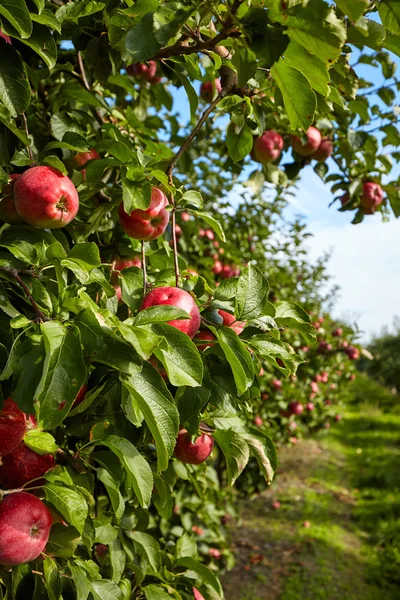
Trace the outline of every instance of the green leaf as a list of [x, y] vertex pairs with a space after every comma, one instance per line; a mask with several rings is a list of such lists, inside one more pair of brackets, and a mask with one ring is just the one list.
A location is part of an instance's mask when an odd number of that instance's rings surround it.
[[381, 0], [378, 4], [378, 11], [384, 27], [390, 31], [395, 34], [400, 34], [400, 6], [397, 0]]
[[73, 81], [69, 81], [61, 86], [59, 91], [61, 96], [64, 98], [77, 101], [81, 104], [91, 106], [97, 108], [107, 108], [108, 110], [108, 105], [103, 101], [98, 98], [95, 94], [87, 90], [83, 87]]
[[348, 43], [363, 47], [363, 46], [367, 46], [375, 50], [380, 50], [382, 47], [386, 36], [385, 28], [379, 23], [373, 20], [361, 17], [367, 31], [362, 33], [359, 28], [352, 26], [348, 27], [347, 39]]
[[142, 177], [134, 181], [125, 177], [122, 182], [124, 209], [128, 215], [135, 209], [145, 210], [149, 207], [151, 200], [151, 191], [152, 187], [150, 183]]
[[117, 519], [119, 519], [123, 516], [125, 508], [125, 503], [119, 488], [118, 484], [111, 474], [108, 470], [101, 468], [96, 469], [97, 477], [104, 485], [108, 493], [113, 510]]
[[119, 279], [121, 283], [122, 293], [122, 300], [125, 302], [132, 312], [136, 313], [140, 307], [143, 297], [143, 271], [137, 267], [129, 267], [128, 269], [124, 269], [119, 275]]
[[191, 122], [194, 122], [196, 118], [196, 113], [198, 105], [199, 98], [197, 93], [184, 73], [180, 72], [179, 69], [174, 69], [171, 65], [171, 61], [169, 61], [168, 65], [178, 78], [183, 86], [186, 92], [189, 101]]
[[179, 427], [179, 413], [172, 397], [162, 378], [156, 370], [150, 365], [145, 363], [141, 372], [129, 377], [123, 375], [121, 378], [122, 383], [129, 390], [131, 401], [137, 404], [144, 416], [146, 423], [150, 430], [155, 441], [157, 451], [158, 469], [160, 471], [167, 469], [169, 462], [174, 450]]
[[398, 56], [400, 56], [400, 35], [396, 35], [391, 33], [392, 32], [387, 32], [385, 40], [385, 48], [386, 48]]
[[91, 590], [94, 600], [124, 600], [124, 595], [122, 591], [117, 584], [111, 581], [105, 580], [99, 580], [91, 582]]
[[189, 319], [190, 317], [188, 312], [176, 307], [168, 305], [161, 305], [147, 308], [140, 311], [135, 318], [133, 322], [134, 326], [155, 323], [161, 323], [178, 319]]
[[68, 522], [75, 527], [80, 534], [82, 534], [87, 516], [88, 516], [88, 506], [86, 501], [82, 494], [75, 490], [57, 483], [48, 483], [45, 484], [44, 489], [46, 500], [52, 504], [56, 509], [65, 519]]
[[219, 221], [206, 212], [202, 212], [193, 210], [192, 213], [205, 221], [213, 230], [224, 243], [226, 240], [224, 231]]
[[358, 20], [363, 14], [370, 4], [369, 0], [336, 0], [337, 5], [343, 13], [349, 16], [350, 20], [354, 22]]
[[30, 14], [32, 21], [36, 22], [40, 24], [48, 26], [50, 29], [54, 29], [59, 33], [61, 33], [61, 24], [55, 16], [50, 10], [44, 10], [38, 14], [32, 13]]
[[35, 452], [40, 455], [51, 454], [57, 452], [58, 446], [53, 436], [49, 433], [35, 429], [27, 432], [24, 438], [24, 442], [26, 446], [27, 446]]
[[257, 61], [254, 52], [245, 46], [242, 46], [236, 43], [234, 46], [235, 51], [232, 57], [231, 61], [236, 70], [238, 78], [238, 82], [237, 84], [239, 88], [245, 86], [249, 80], [255, 77], [257, 69]]
[[24, 0], [0, 0], [0, 14], [6, 18], [17, 31], [21, 38], [29, 38], [32, 32], [32, 24], [30, 15], [28, 9]]
[[205, 585], [209, 585], [218, 595], [218, 600], [222, 600], [223, 596], [223, 592], [222, 587], [220, 582], [210, 569], [203, 564], [194, 559], [190, 557], [183, 557], [178, 559], [175, 563], [174, 567], [184, 567], [190, 571], [194, 571], [198, 575]]
[[49, 155], [44, 158], [42, 162], [47, 165], [51, 166], [55, 168], [65, 175], [67, 175], [67, 170], [64, 164], [57, 156], [53, 155]]
[[189, 337], [178, 329], [168, 324], [157, 324], [153, 323], [150, 327], [151, 332], [158, 336], [162, 337], [162, 341], [155, 350], [154, 353], [164, 366], [171, 384], [177, 387], [184, 386], [196, 387], [201, 385], [204, 371], [203, 364], [200, 354], [196, 346]]
[[46, 546], [46, 550], [53, 555], [65, 558], [73, 556], [80, 540], [80, 535], [74, 527], [66, 527], [60, 523], [54, 523], [51, 528], [49, 540]]
[[74, 2], [68, 3], [60, 7], [56, 12], [56, 17], [61, 23], [66, 20], [69, 21], [73, 21], [77, 23], [79, 18], [87, 17], [100, 11], [105, 7], [105, 2], [101, 2], [96, 0], [75, 0]]
[[158, 585], [152, 584], [142, 588], [145, 594], [146, 600], [170, 600], [171, 596], [165, 589]]
[[117, 455], [121, 462], [127, 473], [128, 480], [132, 487], [139, 502], [142, 507], [147, 507], [150, 502], [153, 485], [153, 478], [151, 469], [146, 459], [142, 456], [131, 442], [124, 438], [112, 435], [101, 441], [101, 444], [109, 448], [113, 453]]
[[20, 41], [29, 47], [40, 56], [50, 70], [56, 65], [57, 57], [57, 46], [54, 38], [48, 28], [35, 22], [33, 25], [33, 33], [26, 39], [22, 38]]
[[282, 59], [277, 63], [275, 63], [271, 70], [271, 75], [275, 80], [279, 87], [289, 119], [291, 128], [295, 130], [301, 127], [304, 131], [308, 130], [313, 121], [316, 108], [316, 97], [306, 77], [297, 69], [290, 66]]
[[135, 372], [141, 368], [141, 363], [139, 357], [135, 351], [131, 346], [115, 335], [110, 327], [106, 325], [100, 314], [96, 314], [90, 309], [86, 309], [77, 315], [75, 322], [81, 333], [82, 343], [87, 357], [90, 357], [93, 362], [98, 362], [112, 367], [123, 373], [131, 373]]
[[148, 534], [138, 531], [133, 531], [129, 533], [129, 538], [133, 540], [136, 550], [147, 562], [151, 570], [151, 574], [159, 574], [162, 565], [161, 560], [161, 553], [159, 544], [155, 538]]
[[44, 576], [46, 589], [50, 600], [59, 600], [61, 592], [62, 587], [61, 582], [61, 578], [58, 567], [57, 563], [50, 557], [46, 557], [43, 563]]
[[50, 321], [40, 325], [44, 340], [46, 355], [42, 377], [36, 390], [35, 397], [37, 401], [36, 408], [38, 416], [39, 426], [44, 429], [51, 429], [59, 425], [67, 415], [81, 387], [87, 379], [86, 365], [83, 355], [79, 330], [75, 327], [68, 328], [55, 321]]
[[1, 48], [0, 55], [0, 98], [13, 117], [16, 117], [27, 109], [30, 103], [30, 99], [31, 93], [25, 65], [22, 61], [19, 54], [9, 45], [2, 41], [0, 44]]
[[249, 264], [249, 266], [244, 268], [238, 280], [236, 290], [236, 296], [235, 315], [238, 320], [252, 320], [265, 315], [274, 316], [272, 305], [268, 302], [269, 286], [268, 280], [256, 266]]
[[237, 390], [238, 395], [241, 396], [245, 391], [251, 387], [254, 379], [254, 368], [252, 359], [250, 353], [234, 331], [228, 327], [210, 327], [210, 329], [215, 335], [228, 362], [231, 367]]
[[154, 26], [153, 19], [154, 13], [149, 12], [137, 23], [130, 30], [127, 35], [125, 41], [127, 50], [132, 57], [134, 62], [138, 62], [149, 59], [156, 54], [163, 44], [157, 41], [154, 35]]
[[260, 430], [251, 428], [249, 434], [244, 435], [249, 446], [251, 454], [255, 457], [263, 473], [268, 484], [272, 482], [273, 478], [278, 466], [278, 457], [276, 447], [270, 438]]
[[11, 118], [6, 108], [0, 105], [0, 122], [4, 124], [14, 135], [18, 137], [21, 142], [26, 146], [30, 146], [30, 140], [24, 131], [21, 130], [16, 127], [14, 122]]
[[[304, 362], [293, 350], [289, 345], [275, 339], [268, 337], [265, 335], [257, 335], [253, 336], [247, 340], [247, 344], [261, 357], [269, 362], [287, 376], [291, 373], [295, 374], [297, 369], [298, 365]], [[279, 365], [276, 361], [278, 357], [284, 364], [284, 366]]]
[[307, 79], [311, 85], [312, 88], [324, 96], [324, 98], [328, 97], [330, 89], [329, 87], [330, 79], [326, 64], [321, 60], [319, 56], [314, 54], [308, 49], [292, 40], [285, 51], [285, 60], [286, 64], [299, 70]]
[[315, 328], [312, 324], [309, 314], [297, 304], [290, 302], [281, 302], [275, 305], [276, 312], [275, 319], [278, 325], [296, 329], [302, 334], [306, 341], [312, 343], [316, 336], [316, 332]]
[[18, 317], [20, 314], [11, 304], [9, 299], [5, 288], [1, 280], [0, 281], [0, 310], [7, 314], [9, 316], [13, 318]]
[[241, 473], [242, 473], [248, 462], [250, 454], [250, 450], [245, 438], [240, 434], [232, 430], [218, 430], [214, 432], [213, 437], [225, 456], [226, 463], [228, 484], [232, 486]]
[[93, 269], [101, 265], [101, 261], [98, 246], [93, 242], [83, 242], [85, 243], [76, 244], [72, 249], [66, 258], [61, 260], [61, 265], [73, 271], [76, 276], [81, 283], [88, 283], [90, 279], [90, 275]]
[[235, 127], [233, 123], [228, 128], [226, 141], [229, 155], [235, 163], [244, 159], [251, 152], [253, 145], [253, 136], [249, 127], [245, 125], [237, 135], [235, 132]]
[[126, 555], [123, 547], [120, 541], [116, 539], [109, 545], [110, 557], [110, 562], [113, 582], [117, 584], [119, 583], [121, 579], [125, 569], [126, 559]]
[[204, 385], [200, 387], [189, 387], [179, 388], [179, 389], [176, 395], [176, 399], [178, 403], [178, 408], [180, 415], [180, 420], [183, 425], [192, 419], [196, 421], [195, 428], [198, 429], [201, 413], [211, 396], [211, 390], [208, 386]]

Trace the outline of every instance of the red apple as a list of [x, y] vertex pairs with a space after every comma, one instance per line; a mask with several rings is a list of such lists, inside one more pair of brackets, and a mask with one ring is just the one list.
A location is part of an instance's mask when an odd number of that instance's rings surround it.
[[231, 266], [227, 265], [224, 265], [222, 268], [221, 273], [222, 277], [226, 279], [234, 276], [234, 272]]
[[281, 389], [282, 385], [282, 381], [275, 379], [276, 380], [272, 380], [271, 384], [273, 388], [277, 391], [279, 391]]
[[323, 354], [332, 351], [332, 349], [333, 349], [331, 344], [326, 342], [327, 341], [323, 341], [318, 345], [317, 352], [319, 354]]
[[255, 426], [259, 427], [263, 425], [263, 420], [259, 415], [255, 416], [255, 417], [253, 422]]
[[[213, 333], [209, 331], [199, 331], [196, 335], [194, 339], [194, 341], [201, 340], [206, 340], [210, 341], [216, 339]], [[212, 344], [202, 344], [197, 346], [199, 350], [203, 351], [207, 348], [212, 346]]]
[[363, 184], [363, 188], [362, 193], [360, 197], [360, 202], [361, 206], [365, 209], [374, 209], [382, 203], [383, 199], [383, 192], [381, 187], [379, 184], [372, 182], [367, 182]]
[[222, 556], [220, 551], [216, 548], [209, 548], [208, 552], [209, 556], [210, 556], [218, 560], [220, 560]]
[[187, 292], [175, 287], [160, 287], [152, 290], [144, 299], [141, 306], [141, 310], [154, 306], [167, 305], [174, 306], [186, 311], [191, 317], [187, 319], [177, 319], [167, 322], [192, 338], [197, 332], [200, 325], [201, 319], [199, 310], [192, 296]]
[[65, 226], [75, 218], [79, 208], [79, 199], [78, 194], [71, 180], [55, 168], [46, 166], [36, 166], [27, 170], [15, 181], [14, 190], [15, 207], [18, 213], [23, 220], [32, 225], [39, 228], [57, 229]]
[[332, 405], [332, 401], [330, 399], [326, 399], [325, 398], [324, 403], [326, 406], [330, 406]]
[[315, 407], [314, 403], [310, 402], [309, 401], [306, 405], [306, 408], [308, 412], [312, 412], [313, 411]]
[[346, 192], [339, 198], [342, 205], [343, 206], [347, 204], [349, 202], [350, 198], [349, 194], [350, 193]]
[[271, 506], [272, 506], [272, 508], [276, 510], [280, 508], [281, 504], [280, 502], [276, 500], [276, 501], [273, 502]]
[[0, 413], [0, 457], [3, 457], [13, 451], [21, 442], [26, 432], [26, 415], [22, 412], [11, 398], [9, 398], [4, 401], [4, 405], [3, 409]]
[[118, 210], [119, 218], [121, 226], [127, 235], [133, 238], [148, 241], [154, 240], [163, 234], [168, 224], [170, 215], [166, 208], [168, 204], [168, 199], [160, 189], [153, 187], [152, 190], [150, 206], [146, 210], [136, 209], [132, 211], [129, 215], [124, 211], [123, 203], [121, 203]]
[[329, 422], [327, 422], [324, 424], [324, 428], [326, 429], [329, 429], [331, 426]]
[[327, 138], [323, 138], [319, 146], [315, 152], [311, 156], [311, 158], [319, 162], [324, 162], [332, 155], [333, 151], [333, 143]]
[[187, 212], [182, 212], [181, 214], [181, 218], [183, 222], [187, 222], [190, 221], [191, 218], [189, 213]]
[[298, 426], [296, 422], [295, 421], [291, 421], [290, 423], [289, 421], [288, 428], [291, 430], [289, 431], [294, 431], [296, 430]]
[[292, 147], [299, 155], [304, 156], [308, 156], [314, 153], [321, 144], [321, 135], [318, 129], [314, 127], [310, 127], [306, 134], [307, 140], [305, 144], [300, 137], [296, 136], [292, 136]]
[[216, 260], [211, 270], [216, 275], [220, 274], [222, 272], [223, 268], [223, 267], [222, 263], [218, 260]]
[[360, 355], [360, 353], [358, 349], [352, 346], [349, 346], [345, 351], [347, 355], [350, 360], [358, 360]]
[[284, 146], [284, 142], [282, 136], [277, 132], [273, 130], [267, 130], [260, 137], [254, 140], [253, 147], [251, 155], [253, 159], [261, 163], [269, 163], [273, 162], [279, 158]]
[[211, 454], [213, 449], [214, 441], [212, 437], [204, 433], [193, 442], [192, 443], [191, 436], [187, 430], [181, 429], [179, 432], [175, 448], [175, 456], [184, 463], [191, 464], [199, 464], [205, 461]]
[[111, 279], [112, 283], [118, 283], [118, 273], [124, 269], [132, 267], [136, 267], [141, 268], [142, 264], [139, 256], [136, 255], [129, 258], [127, 257], [118, 257], [114, 260], [113, 264], [113, 268], [111, 274]]
[[303, 405], [299, 402], [295, 401], [296, 402], [291, 402], [289, 405], [289, 407], [291, 414], [299, 415], [303, 413], [304, 409]]
[[343, 417], [339, 414], [336, 414], [334, 418], [336, 422], [339, 422], [342, 418]]
[[343, 334], [343, 329], [341, 328], [336, 328], [336, 329], [332, 331], [332, 336], [337, 337], [341, 337]]
[[[73, 168], [78, 169], [84, 165], [89, 161], [99, 159], [101, 158], [98, 152], [93, 148], [90, 151], [82, 152], [76, 154], [73, 158], [71, 162]], [[84, 182], [86, 179], [86, 169], [81, 169], [80, 171], [82, 174]]]
[[319, 388], [317, 383], [312, 381], [310, 384], [311, 389], [313, 393], [318, 393], [319, 389]]
[[[30, 481], [41, 477], [50, 469], [54, 467], [54, 458], [51, 454], [43, 455], [39, 455], [23, 443], [22, 441], [19, 446], [10, 453], [2, 457], [2, 462], [0, 466], [0, 484], [7, 489], [15, 489], [23, 486]], [[35, 482], [35, 485], [40, 485], [40, 483]]]
[[204, 530], [201, 528], [195, 525], [193, 525], [192, 528], [192, 532], [200, 536], [204, 534]]
[[4, 221], [5, 223], [10, 224], [22, 223], [24, 221], [17, 212], [15, 206], [13, 191], [13, 187], [15, 180], [21, 175], [17, 174], [10, 174], [11, 181], [3, 187], [2, 191], [3, 197], [0, 201], [0, 220]]
[[157, 83], [162, 78], [156, 77], [157, 67], [157, 61], [151, 60], [146, 63], [134, 63], [127, 67], [127, 73], [135, 77], [135, 78], [150, 82], [151, 83]]
[[121, 303], [122, 301], [122, 290], [120, 286], [116, 285], [112, 286], [114, 287], [115, 293], [118, 303]]
[[205, 600], [201, 593], [194, 587], [192, 588], [193, 596], [194, 600]]
[[207, 102], [211, 102], [216, 95], [220, 93], [222, 88], [221, 83], [219, 79], [215, 79], [214, 81], [207, 81], [202, 83], [200, 89], [200, 97]]
[[261, 399], [264, 401], [267, 401], [269, 398], [269, 394], [267, 392], [263, 392], [261, 395]]
[[218, 310], [219, 315], [223, 318], [223, 325], [229, 327], [239, 335], [244, 329], [246, 324], [245, 322], [236, 321], [235, 316], [223, 310]]
[[51, 511], [37, 497], [25, 492], [18, 492], [7, 495], [0, 503], [0, 564], [6, 566], [14, 566], [35, 560], [45, 548], [48, 540], [52, 523]]
[[78, 392], [77, 396], [76, 397], [72, 406], [72, 409], [76, 407], [82, 403], [85, 397], [87, 390], [87, 385], [85, 384], [83, 384]]
[[311, 526], [311, 525], [310, 521], [307, 521], [307, 520], [303, 522], [303, 527], [306, 528], [310, 528]]

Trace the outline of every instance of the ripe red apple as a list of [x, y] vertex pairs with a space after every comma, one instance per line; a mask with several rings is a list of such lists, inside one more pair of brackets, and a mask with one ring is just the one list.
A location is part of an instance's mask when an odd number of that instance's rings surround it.
[[331, 426], [329, 422], [327, 422], [324, 424], [324, 428], [326, 429], [330, 429]]
[[168, 199], [160, 189], [153, 187], [152, 190], [150, 206], [145, 210], [137, 209], [133, 210], [129, 215], [124, 211], [123, 203], [120, 204], [118, 211], [120, 223], [124, 231], [132, 238], [147, 241], [154, 240], [163, 234], [168, 224], [170, 215], [166, 208], [168, 204]]
[[353, 372], [351, 375], [350, 373], [349, 379], [350, 381], [354, 381], [356, 378], [356, 376]]
[[193, 525], [192, 528], [192, 532], [200, 536], [204, 534], [204, 530], [201, 528], [195, 525]]
[[127, 67], [127, 73], [135, 77], [135, 78], [150, 82], [151, 83], [157, 83], [162, 79], [156, 76], [157, 68], [157, 61], [151, 60], [146, 63], [134, 63]]
[[276, 510], [280, 508], [281, 504], [280, 502], [276, 500], [276, 501], [273, 502], [271, 506], [272, 506], [272, 508]]
[[325, 341], [321, 341], [318, 346], [317, 351], [318, 354], [323, 354], [332, 351], [332, 349], [333, 349], [331, 344]]
[[314, 127], [310, 127], [306, 134], [307, 140], [305, 144], [300, 137], [296, 136], [292, 136], [292, 147], [299, 155], [304, 156], [308, 156], [314, 153], [321, 144], [321, 135], [318, 129]]
[[336, 329], [332, 331], [332, 336], [335, 337], [341, 337], [343, 334], [343, 329], [341, 328], [336, 328]]
[[308, 402], [306, 405], [306, 410], [310, 412], [312, 412], [314, 410], [315, 406], [313, 402]]
[[209, 556], [210, 556], [218, 560], [220, 560], [222, 556], [221, 552], [216, 548], [209, 548], [208, 552]]
[[122, 301], [122, 290], [120, 286], [117, 285], [113, 285], [114, 288], [118, 303], [121, 303]]
[[[199, 331], [196, 335], [194, 339], [194, 341], [201, 340], [206, 340], [210, 341], [216, 339], [213, 333], [209, 331]], [[202, 351], [206, 349], [207, 348], [212, 346], [212, 344], [202, 344], [197, 346], [198, 349]]]
[[[83, 166], [89, 161], [99, 159], [101, 158], [98, 152], [93, 148], [90, 151], [82, 152], [76, 154], [71, 161], [72, 168], [77, 169]], [[82, 176], [84, 181], [86, 180], [86, 169], [81, 169]]]
[[5, 223], [10, 224], [22, 223], [24, 221], [20, 216], [16, 210], [15, 206], [13, 190], [14, 183], [19, 176], [21, 175], [17, 174], [10, 174], [11, 181], [3, 187], [2, 191], [3, 197], [0, 201], [0, 220], [4, 221]]
[[[30, 481], [41, 477], [50, 469], [54, 467], [54, 458], [51, 454], [43, 455], [39, 455], [23, 443], [22, 441], [19, 446], [10, 453], [2, 457], [2, 462], [0, 466], [0, 484], [7, 489], [15, 489], [21, 487]], [[35, 482], [36, 486], [39, 483]]]
[[192, 588], [193, 594], [193, 596], [194, 600], [205, 600], [201, 593], [194, 587]]
[[299, 442], [298, 438], [294, 436], [290, 436], [289, 438], [289, 442], [295, 445], [296, 444]]
[[311, 389], [313, 393], [318, 393], [319, 389], [319, 388], [317, 383], [312, 381], [310, 384]]
[[291, 421], [290, 423], [289, 421], [288, 428], [291, 430], [289, 431], [294, 431], [296, 430], [298, 426], [296, 422], [295, 421]]
[[261, 399], [264, 401], [267, 401], [269, 398], [269, 394], [267, 392], [263, 392], [261, 395]]
[[275, 379], [271, 382], [272, 387], [277, 391], [279, 391], [282, 387], [282, 381]]
[[332, 405], [332, 401], [330, 399], [326, 399], [325, 398], [324, 403], [326, 406], [330, 406]]
[[7, 495], [0, 503], [0, 564], [6, 566], [14, 566], [35, 560], [45, 548], [48, 540], [52, 523], [51, 511], [37, 497], [25, 492], [18, 492]]
[[357, 360], [359, 359], [360, 353], [358, 349], [352, 346], [349, 346], [345, 351], [347, 355], [350, 360]]
[[231, 266], [227, 265], [223, 265], [221, 272], [221, 276], [226, 279], [234, 276], [234, 272]]
[[338, 422], [342, 420], [342, 416], [340, 414], [336, 414], [334, 418], [336, 422]]
[[174, 453], [176, 457], [184, 463], [191, 464], [199, 464], [205, 461], [211, 454], [213, 449], [214, 441], [212, 437], [206, 434], [203, 434], [197, 438], [195, 442], [191, 442], [191, 436], [186, 429], [181, 429], [178, 435]]
[[361, 206], [365, 209], [374, 209], [382, 203], [383, 199], [383, 192], [381, 187], [379, 184], [372, 182], [367, 182], [363, 184], [363, 188], [362, 193], [360, 197], [360, 202]]
[[124, 269], [132, 267], [136, 267], [141, 268], [142, 264], [139, 256], [136, 255], [129, 258], [127, 257], [121, 258], [123, 257], [118, 257], [114, 260], [111, 275], [111, 281], [114, 285], [118, 283], [118, 273]]
[[190, 221], [191, 218], [189, 213], [187, 212], [182, 212], [181, 214], [181, 218], [183, 222], [187, 222]]
[[207, 102], [211, 102], [216, 95], [220, 93], [222, 88], [221, 84], [220, 79], [216, 79], [213, 81], [207, 81], [202, 83], [200, 89], [200, 97]]
[[76, 397], [72, 406], [72, 409], [76, 407], [82, 403], [85, 397], [87, 390], [87, 385], [85, 384], [83, 384], [78, 392], [77, 396]]
[[11, 398], [9, 398], [4, 401], [4, 405], [3, 409], [0, 413], [0, 457], [3, 457], [13, 451], [21, 442], [26, 432], [26, 415], [22, 412]]
[[37, 166], [26, 170], [14, 183], [14, 197], [16, 210], [22, 219], [33, 226], [40, 228], [57, 229], [65, 226], [75, 218], [79, 208], [79, 199], [78, 194], [71, 180], [55, 168], [47, 166]]
[[223, 265], [222, 264], [219, 260], [216, 260], [212, 268], [212, 272], [216, 275], [220, 274], [221, 273], [223, 269]]
[[289, 404], [289, 407], [291, 414], [299, 415], [303, 413], [304, 409], [303, 405], [299, 402], [295, 401]]
[[311, 526], [311, 525], [310, 521], [307, 521], [307, 520], [303, 522], [303, 527], [306, 528], [310, 528]]
[[333, 151], [333, 143], [327, 138], [323, 138], [319, 146], [315, 152], [311, 156], [311, 158], [319, 162], [324, 162], [332, 155]]
[[235, 316], [223, 310], [218, 310], [219, 315], [223, 318], [223, 325], [229, 327], [239, 335], [244, 329], [246, 324], [245, 322], [236, 321]]
[[261, 163], [269, 163], [273, 162], [279, 158], [284, 146], [284, 141], [281, 135], [277, 132], [273, 130], [267, 130], [258, 138], [254, 140], [253, 147], [251, 155], [253, 159]]
[[161, 287], [153, 289], [144, 299], [141, 306], [141, 310], [153, 306], [168, 305], [176, 307], [186, 311], [190, 315], [190, 319], [177, 319], [168, 322], [168, 324], [187, 334], [191, 339], [197, 332], [200, 325], [201, 319], [199, 310], [192, 296], [187, 292], [175, 287]]
[[263, 425], [263, 419], [258, 415], [256, 415], [253, 422], [255, 426], [259, 427]]

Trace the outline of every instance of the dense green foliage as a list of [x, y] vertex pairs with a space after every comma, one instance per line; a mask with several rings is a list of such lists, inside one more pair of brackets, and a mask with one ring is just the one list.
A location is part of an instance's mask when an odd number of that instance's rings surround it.
[[[38, 454], [54, 454], [58, 465], [33, 487], [53, 511], [54, 521], [44, 559], [0, 570], [1, 591], [8, 598], [118, 600], [134, 598], [189, 600], [196, 586], [206, 600], [224, 597], [216, 572], [221, 564], [221, 548], [229, 566], [230, 556], [222, 529], [230, 487], [249, 465], [250, 479], [241, 479], [240, 490], [247, 494], [272, 481], [278, 463], [274, 443], [296, 439], [294, 415], [287, 413], [292, 397], [304, 407], [312, 392], [316, 411], [297, 420], [302, 433], [331, 423], [341, 391], [350, 374], [347, 360], [358, 356], [351, 329], [331, 321], [325, 301], [323, 260], [311, 266], [303, 246], [307, 233], [301, 223], [286, 224], [280, 219], [286, 195], [312, 157], [293, 151], [266, 162], [250, 175], [241, 205], [234, 212], [227, 196], [240, 176], [244, 180], [255, 138], [273, 128], [285, 149], [301, 144], [311, 124], [332, 142], [334, 162], [315, 164], [315, 170], [339, 194], [349, 193], [340, 210], [356, 210], [355, 223], [376, 210], [400, 214], [397, 181], [391, 174], [390, 149], [398, 143], [395, 98], [395, 64], [387, 51], [400, 52], [400, 15], [395, 1], [347, 0], [334, 7], [321, 0], [231, 2], [134, 0], [25, 0], [0, 0], [0, 183], [2, 187], [0, 234], [0, 401], [11, 397], [23, 412], [37, 417], [24, 442]], [[174, 305], [156, 305], [142, 310], [142, 300], [151, 288], [179, 287], [201, 314], [201, 329], [211, 336], [210, 347], [183, 332], [189, 313]], [[212, 459], [197, 466], [172, 458], [181, 426], [194, 436], [211, 435], [217, 444]], [[150, 214], [154, 187], [161, 189], [163, 227], [155, 236], [135, 233], [121, 225], [124, 213]], [[174, 105], [174, 87], [184, 87], [190, 107], [190, 123], [183, 125]], [[386, 81], [377, 89], [356, 74], [357, 64], [372, 64]], [[387, 197], [374, 206], [365, 204], [365, 184], [381, 184]], [[287, 379], [271, 404], [262, 404], [274, 378]], [[198, 82], [209, 83], [219, 76], [221, 89], [197, 95]], [[43, 198], [59, 212], [38, 214]], [[376, 120], [385, 136], [375, 136], [368, 125]], [[116, 268], [120, 259], [136, 260], [136, 266]], [[200, 118], [197, 106], [205, 100], [211, 101]], [[318, 375], [325, 380], [313, 390]]]
[[364, 360], [360, 362], [360, 369], [367, 372], [373, 378], [383, 385], [390, 389], [395, 393], [400, 389], [400, 325], [396, 320], [393, 325], [392, 331], [388, 330], [383, 331], [380, 335], [375, 337], [369, 345], [369, 349], [373, 357], [373, 361], [368, 361]]

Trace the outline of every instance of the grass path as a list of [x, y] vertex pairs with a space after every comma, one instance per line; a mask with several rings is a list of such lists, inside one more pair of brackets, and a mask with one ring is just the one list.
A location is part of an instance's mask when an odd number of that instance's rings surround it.
[[[241, 522], [232, 527], [232, 540], [237, 560], [236, 568], [224, 577], [225, 597], [229, 600], [397, 600], [400, 596], [400, 554], [398, 564], [384, 545], [377, 545], [394, 526], [399, 528], [400, 506], [400, 416], [385, 414], [374, 407], [357, 405], [348, 411], [343, 422], [314, 440], [307, 440], [293, 447], [281, 450], [279, 475], [274, 485], [265, 493], [250, 501], [244, 502], [241, 509]], [[273, 510], [272, 504], [277, 499], [281, 504], [280, 508]], [[398, 586], [392, 582], [398, 576]]]

